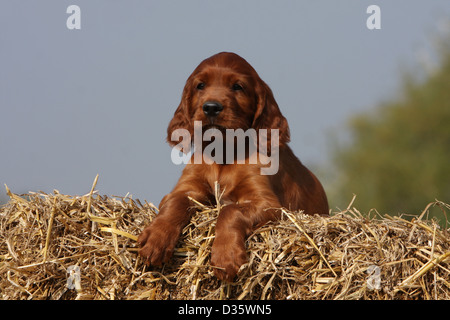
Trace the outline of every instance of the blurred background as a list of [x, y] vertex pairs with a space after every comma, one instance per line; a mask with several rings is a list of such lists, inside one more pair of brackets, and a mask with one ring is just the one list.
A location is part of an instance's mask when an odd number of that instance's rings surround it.
[[[62, 193], [74, 195], [88, 193], [96, 174], [100, 175], [97, 187], [100, 194], [122, 196], [129, 195], [156, 204], [174, 187], [183, 167], [174, 165], [170, 158], [170, 147], [165, 142], [167, 125], [179, 103], [185, 81], [200, 61], [220, 51], [233, 51], [244, 57], [270, 86], [283, 113], [289, 121], [294, 152], [323, 182], [333, 210], [345, 209], [356, 193], [354, 206], [364, 213], [374, 208], [380, 213], [419, 213], [435, 199], [450, 203], [450, 171], [448, 161], [450, 154], [450, 0], [304, 1], [233, 0], [229, 1], [180, 0], [168, 1], [57, 0], [27, 1], [2, 0], [0, 8], [0, 202], [7, 202], [4, 183], [15, 193], [58, 190]], [[65, 11], [73, 3], [81, 9], [81, 30], [69, 30], [65, 23], [71, 15]], [[369, 30], [365, 24], [371, 15], [366, 9], [373, 4], [379, 5], [381, 29]]]

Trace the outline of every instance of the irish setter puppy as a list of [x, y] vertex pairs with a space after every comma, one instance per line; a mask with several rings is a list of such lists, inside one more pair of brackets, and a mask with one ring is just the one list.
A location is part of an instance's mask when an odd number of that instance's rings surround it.
[[[192, 160], [186, 166], [178, 182], [172, 191], [161, 200], [159, 214], [144, 230], [137, 241], [141, 244], [140, 254], [148, 264], [159, 265], [169, 260], [183, 228], [189, 221], [195, 210], [189, 196], [201, 202], [215, 204], [215, 181], [219, 184], [222, 195], [221, 202], [222, 206], [217, 220], [215, 230], [216, 234], [211, 250], [211, 264], [214, 268], [215, 276], [222, 280], [232, 281], [242, 264], [246, 262], [245, 240], [255, 229], [269, 221], [280, 218], [281, 214], [279, 208], [284, 207], [293, 210], [301, 210], [309, 214], [328, 215], [328, 202], [321, 183], [297, 158], [287, 144], [291, 138], [287, 121], [280, 111], [271, 90], [247, 61], [233, 53], [222, 52], [204, 60], [193, 72], [188, 79], [184, 88], [181, 101], [168, 127], [168, 143], [188, 151], [188, 146], [179, 143], [180, 134], [174, 136], [179, 138], [175, 142], [173, 133], [178, 129], [193, 136], [198, 133], [193, 128], [201, 122], [200, 135], [213, 128], [225, 134], [231, 129], [245, 131], [252, 129], [259, 135], [263, 132], [271, 143], [266, 146], [259, 146], [255, 151], [235, 152], [236, 148], [226, 150], [219, 160], [234, 152], [231, 159], [236, 161], [217, 161], [218, 157], [203, 155], [201, 163]], [[275, 153], [279, 156], [278, 170], [268, 174], [261, 171], [268, 165], [267, 158]], [[204, 150], [216, 140], [203, 139], [200, 144], [194, 145], [195, 150], [191, 160], [196, 156], [195, 152]], [[245, 147], [250, 150], [250, 134], [246, 139]], [[228, 134], [223, 141], [223, 145], [227, 143]]]

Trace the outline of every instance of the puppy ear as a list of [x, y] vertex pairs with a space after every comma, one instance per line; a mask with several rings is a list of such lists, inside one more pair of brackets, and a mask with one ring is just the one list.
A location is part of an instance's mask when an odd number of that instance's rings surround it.
[[279, 129], [279, 138], [278, 147], [287, 144], [290, 140], [290, 133], [288, 124], [286, 118], [282, 114], [275, 100], [272, 92], [268, 85], [263, 80], [259, 79], [256, 89], [257, 101], [257, 110], [256, 110], [253, 122], [252, 127], [258, 131], [260, 129], [267, 129], [267, 135], [269, 145], [270, 143], [270, 129]]
[[[179, 146], [178, 140], [173, 141], [172, 138], [177, 137], [184, 136], [188, 132], [193, 136], [193, 128], [190, 114], [191, 94], [191, 81], [192, 80], [188, 79], [185, 86], [183, 90], [181, 101], [172, 118], [168, 126], [167, 133], [167, 142], [172, 146]], [[184, 146], [182, 147], [186, 149], [190, 146]], [[174, 132], [179, 129], [183, 129], [178, 132]]]

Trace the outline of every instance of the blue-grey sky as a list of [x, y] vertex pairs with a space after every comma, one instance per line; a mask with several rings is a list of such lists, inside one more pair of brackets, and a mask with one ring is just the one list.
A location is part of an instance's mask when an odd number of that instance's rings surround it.
[[[54, 188], [65, 194], [86, 194], [96, 174], [101, 175], [96, 189], [102, 194], [123, 196], [129, 192], [133, 197], [158, 204], [162, 196], [171, 191], [183, 168], [171, 163], [170, 148], [165, 141], [167, 125], [179, 103], [183, 86], [188, 76], [202, 59], [221, 51], [233, 51], [244, 57], [270, 86], [280, 107], [290, 124], [293, 150], [306, 165], [312, 168], [328, 163], [328, 135], [345, 129], [346, 120], [353, 114], [367, 110], [396, 95], [400, 85], [402, 70], [413, 70], [418, 66], [433, 67], [433, 37], [445, 31], [450, 15], [450, 0], [389, 0], [377, 1], [333, 0], [303, 1], [234, 0], [228, 1], [184, 0], [162, 1], [126, 0], [52, 0], [1, 0], [0, 5], [0, 181], [3, 194], [5, 183], [15, 192], [42, 191], [51, 192]], [[381, 8], [381, 30], [370, 30], [366, 27], [367, 7], [374, 4]], [[65, 11], [69, 5], [78, 5], [81, 10], [81, 30], [69, 30], [65, 24], [69, 16]], [[318, 174], [321, 180], [326, 181], [327, 177]]]

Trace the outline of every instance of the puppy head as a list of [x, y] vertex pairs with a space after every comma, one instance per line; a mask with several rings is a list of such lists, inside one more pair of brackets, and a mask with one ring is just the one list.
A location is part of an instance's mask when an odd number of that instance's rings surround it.
[[194, 121], [201, 121], [204, 130], [213, 127], [220, 129], [241, 129], [245, 130], [252, 128], [257, 130], [266, 128], [269, 133], [271, 129], [279, 129], [279, 145], [289, 142], [289, 129], [287, 121], [281, 113], [270, 88], [259, 76], [252, 66], [243, 58], [234, 53], [222, 52], [206, 59], [200, 63], [187, 80], [183, 91], [181, 101], [168, 127], [168, 141], [173, 147], [178, 141], [171, 141], [172, 133], [178, 129], [185, 129], [192, 137], [194, 133]]

